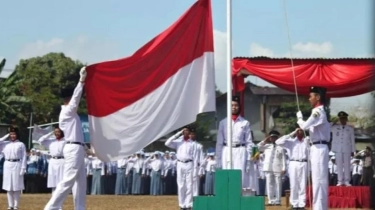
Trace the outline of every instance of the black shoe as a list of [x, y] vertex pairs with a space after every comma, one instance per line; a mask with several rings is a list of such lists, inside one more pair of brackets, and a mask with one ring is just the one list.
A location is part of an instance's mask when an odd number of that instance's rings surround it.
[[8, 207], [7, 210], [14, 210], [13, 207]]

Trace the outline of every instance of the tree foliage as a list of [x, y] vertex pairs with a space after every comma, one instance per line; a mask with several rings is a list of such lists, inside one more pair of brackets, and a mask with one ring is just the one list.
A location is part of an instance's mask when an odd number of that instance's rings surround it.
[[50, 122], [51, 119], [57, 119], [60, 110], [61, 100], [59, 97], [60, 92], [62, 88], [73, 87], [77, 84], [79, 77], [79, 69], [84, 65], [78, 61], [74, 61], [70, 58], [66, 57], [63, 53], [50, 53], [40, 57], [36, 57], [20, 61], [15, 70], [14, 78], [16, 81], [12, 91], [28, 98], [30, 105], [29, 109], [24, 111], [29, 113], [33, 112], [34, 119], [39, 123], [43, 123]]
[[[298, 127], [296, 114], [298, 110], [296, 104], [291, 102], [285, 102], [287, 103], [282, 103], [279, 110], [275, 113], [276, 116], [274, 117], [276, 124], [283, 128], [283, 133], [289, 133], [293, 131]], [[303, 118], [306, 119], [311, 115], [311, 105], [308, 103], [300, 103], [300, 109], [303, 115]]]
[[[31, 113], [33, 113], [33, 122], [39, 124], [48, 123], [52, 120], [57, 121], [61, 106], [60, 92], [62, 88], [69, 87], [75, 87], [79, 79], [79, 70], [83, 65], [80, 61], [75, 61], [61, 53], [50, 53], [43, 56], [20, 60], [13, 73], [6, 79], [0, 82], [0, 122], [16, 125], [21, 128], [21, 134], [27, 135], [28, 131], [26, 128], [30, 123], [29, 118]], [[81, 101], [79, 113], [87, 114], [86, 104], [85, 101]]]

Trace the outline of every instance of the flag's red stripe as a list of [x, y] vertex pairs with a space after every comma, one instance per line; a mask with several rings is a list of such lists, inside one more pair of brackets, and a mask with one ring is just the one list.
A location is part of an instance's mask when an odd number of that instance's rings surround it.
[[[102, 117], [113, 113], [139, 100], [160, 86], [180, 69], [200, 57], [206, 52], [213, 52], [213, 33], [211, 7], [210, 0], [199, 0], [176, 22], [170, 27], [145, 45], [131, 56], [123, 59], [95, 64], [87, 67], [87, 76], [85, 86], [88, 110], [89, 115], [97, 117]], [[174, 99], [171, 99], [172, 104]]]

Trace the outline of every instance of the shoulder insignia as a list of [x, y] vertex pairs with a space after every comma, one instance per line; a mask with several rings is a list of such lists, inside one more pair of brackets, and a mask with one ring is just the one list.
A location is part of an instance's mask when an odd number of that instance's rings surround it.
[[314, 112], [313, 114], [313, 118], [314, 117], [316, 118], [320, 116], [320, 113], [318, 112]]

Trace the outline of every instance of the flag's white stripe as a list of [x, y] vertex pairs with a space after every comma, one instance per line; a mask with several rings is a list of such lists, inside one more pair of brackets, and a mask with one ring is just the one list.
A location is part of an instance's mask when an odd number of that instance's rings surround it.
[[168, 79], [165, 83], [143, 98], [132, 104], [114, 113], [104, 117], [99, 117], [89, 116], [90, 128], [90, 140], [95, 152], [100, 159], [104, 161], [114, 161], [138, 151], [155, 140], [174, 130], [191, 123], [195, 121], [197, 114], [205, 112], [215, 111], [215, 85], [214, 62], [214, 52], [206, 52], [204, 55], [196, 59], [190, 64], [182, 68], [174, 75]]

